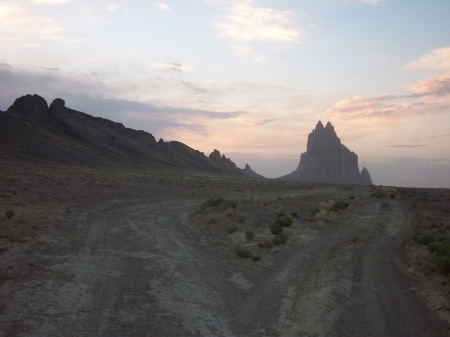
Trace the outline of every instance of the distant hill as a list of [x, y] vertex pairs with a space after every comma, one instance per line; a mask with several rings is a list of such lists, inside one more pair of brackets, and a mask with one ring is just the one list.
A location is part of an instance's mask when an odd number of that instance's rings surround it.
[[215, 162], [200, 152], [178, 141], [165, 142], [156, 140], [153, 135], [147, 132], [127, 128], [121, 124], [102, 118], [89, 115], [66, 107], [64, 100], [57, 98], [49, 106], [43, 97], [37, 95], [26, 95], [19, 98], [4, 112], [0, 112], [0, 157], [7, 160], [56, 163], [76, 164], [96, 166], [142, 166], [156, 168], [175, 168], [197, 170], [209, 172], [220, 172], [251, 176], [245, 169], [240, 169], [236, 167], [225, 167]]
[[371, 185], [372, 181], [368, 170], [364, 167], [361, 172], [359, 171], [358, 160], [358, 156], [342, 144], [330, 122], [324, 127], [320, 120], [314, 130], [308, 135], [307, 151], [301, 154], [299, 165], [295, 171], [279, 179], [294, 180], [309, 182], [330, 183], [345, 183], [365, 185]]

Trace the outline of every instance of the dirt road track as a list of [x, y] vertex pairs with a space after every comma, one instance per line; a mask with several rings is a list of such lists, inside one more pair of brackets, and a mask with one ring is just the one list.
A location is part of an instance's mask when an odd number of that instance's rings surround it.
[[15, 304], [9, 308], [26, 323], [21, 336], [323, 336], [447, 336], [449, 331], [429, 313], [417, 291], [404, 275], [400, 253], [401, 239], [408, 223], [400, 203], [393, 200], [367, 199], [363, 191], [361, 203], [355, 206], [342, 218], [320, 230], [310, 230], [308, 237], [294, 235], [269, 265], [260, 264], [199, 245], [187, 224], [186, 215], [197, 207], [202, 199], [173, 199], [169, 201], [121, 203], [80, 215], [76, 230], [79, 234], [63, 247], [49, 268], [51, 278], [37, 282], [32, 280], [14, 295]]

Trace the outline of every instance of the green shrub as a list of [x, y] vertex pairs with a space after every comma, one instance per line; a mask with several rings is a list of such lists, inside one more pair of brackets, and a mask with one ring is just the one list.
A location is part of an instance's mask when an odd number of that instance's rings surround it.
[[239, 245], [237, 245], [235, 251], [236, 253], [239, 257], [244, 258], [252, 258], [252, 256], [251, 252], [247, 249], [244, 248]]
[[221, 198], [211, 198], [207, 200], [200, 206], [200, 210], [204, 210], [207, 208], [213, 208], [225, 210], [227, 208], [233, 208], [233, 209], [237, 207], [237, 202], [235, 201], [229, 201], [225, 199]]
[[283, 227], [278, 223], [274, 223], [276, 224], [272, 225], [270, 229], [272, 234], [276, 235], [281, 233], [283, 231]]
[[267, 238], [261, 241], [258, 241], [258, 247], [263, 248], [273, 248], [274, 244], [273, 240], [271, 238]]
[[277, 245], [286, 243], [288, 239], [288, 235], [284, 232], [282, 232], [274, 236], [273, 241], [274, 244]]
[[428, 245], [433, 242], [435, 241], [434, 237], [430, 236], [431, 235], [427, 235], [425, 236], [420, 238], [419, 242], [424, 245]]
[[428, 247], [429, 251], [434, 254], [435, 253], [439, 256], [448, 256], [450, 253], [450, 242], [433, 242], [428, 245]]
[[291, 215], [292, 218], [297, 218], [295, 219], [299, 218], [299, 216], [297, 212], [292, 212]]
[[254, 237], [254, 232], [251, 230], [247, 230], [245, 234], [246, 236], [246, 240], [249, 241], [253, 239]]
[[8, 219], [12, 219], [14, 215], [14, 211], [10, 210], [6, 210], [8, 211], [5, 211], [5, 217]]
[[438, 256], [434, 258], [433, 261], [438, 270], [441, 274], [446, 275], [450, 274], [450, 256]]
[[346, 209], [349, 205], [347, 202], [340, 200], [342, 201], [337, 201], [331, 206], [331, 210], [334, 211], [342, 210]]
[[317, 206], [312, 212], [311, 210], [311, 215], [314, 216], [319, 213], [320, 213], [320, 210]]
[[232, 224], [227, 227], [227, 231], [229, 234], [233, 234], [234, 233], [239, 229], [237, 225], [236, 224]]
[[282, 216], [277, 218], [276, 222], [274, 223], [278, 224], [283, 227], [288, 227], [292, 225], [293, 221], [294, 220], [290, 217], [285, 215]]

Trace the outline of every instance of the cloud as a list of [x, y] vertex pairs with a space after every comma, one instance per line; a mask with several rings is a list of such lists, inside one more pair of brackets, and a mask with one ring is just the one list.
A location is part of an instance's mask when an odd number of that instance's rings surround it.
[[280, 10], [262, 7], [257, 6], [253, 0], [248, 0], [235, 2], [230, 6], [226, 8], [226, 15], [222, 19], [215, 22], [215, 25], [220, 31], [221, 36], [232, 39], [242, 41], [259, 41], [275, 43], [280, 43], [289, 45], [298, 42], [302, 33], [297, 23], [299, 15], [290, 10]]
[[70, 2], [72, 0], [34, 0], [33, 2], [37, 4], [52, 5], [66, 3]]
[[47, 67], [41, 66], [42, 69], [52, 71], [59, 71], [60, 69], [61, 68], [55, 67]]
[[11, 37], [16, 37], [22, 34], [29, 34], [35, 36], [47, 36], [61, 31], [63, 28], [56, 24], [49, 16], [38, 13], [19, 3], [6, 2], [6, 3], [0, 5], [0, 22], [3, 22], [0, 26], [0, 32], [6, 33]]
[[425, 55], [414, 61], [406, 65], [405, 70], [436, 70], [440, 72], [444, 76], [450, 76], [450, 47], [435, 49], [431, 51]]
[[[17, 1], [18, 2], [8, 1], [0, 4], [0, 33], [3, 33], [6, 37], [2, 39], [4, 44], [9, 44], [4, 48], [25, 47], [40, 47], [47, 41], [54, 41], [66, 43], [81, 42], [87, 39], [71, 38], [63, 34], [64, 28], [51, 17], [37, 10], [35, 6], [30, 6], [29, 3]], [[40, 4], [58, 4], [63, 2], [53, 1], [47, 1]]]
[[237, 54], [245, 56], [251, 58], [253, 62], [261, 62], [265, 60], [265, 57], [261, 54], [259, 54], [254, 51], [250, 47], [234, 45], [235, 46], [231, 46], [235, 51]]
[[407, 87], [412, 91], [424, 96], [443, 96], [450, 95], [450, 76], [449, 78], [445, 78], [429, 80], [421, 81], [412, 84]]
[[441, 134], [443, 135], [428, 136], [423, 138], [425, 138], [432, 139], [445, 137], [449, 137], [450, 135], [450, 134]]
[[162, 11], [170, 11], [171, 9], [169, 5], [165, 3], [159, 2], [152, 2], [151, 4], [155, 7]]
[[390, 147], [401, 148], [414, 148], [425, 147], [427, 146], [422, 144], [412, 145], [397, 144], [395, 145], [386, 145]]
[[372, 5], [377, 5], [385, 0], [360, 0], [361, 2]]
[[179, 63], [173, 62], [169, 62], [171, 63], [153, 63], [152, 62], [151, 67], [162, 70], [169, 71], [173, 71], [179, 73], [187, 72], [193, 70], [193, 67], [189, 65], [183, 65]]
[[242, 122], [247, 125], [253, 127], [258, 127], [263, 126], [267, 124], [277, 120], [276, 118], [268, 118], [264, 119], [253, 120], [247, 119], [242, 119]]

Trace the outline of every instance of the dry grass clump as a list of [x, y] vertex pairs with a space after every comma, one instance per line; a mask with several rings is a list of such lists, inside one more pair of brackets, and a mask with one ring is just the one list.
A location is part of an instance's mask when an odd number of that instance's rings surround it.
[[397, 193], [395, 189], [394, 188], [386, 187], [380, 187], [373, 191], [371, 194], [372, 197], [381, 198], [395, 198], [395, 197]]
[[336, 216], [336, 212], [333, 209], [333, 207], [334, 201], [325, 201], [320, 203], [319, 207], [315, 208], [312, 212], [312, 215], [321, 220], [325, 222], [331, 222], [334, 218]]
[[338, 200], [336, 201], [332, 200], [328, 200], [320, 203], [319, 207], [316, 207], [310, 214], [325, 222], [331, 222], [336, 216], [339, 212], [344, 210], [349, 207], [350, 204], [345, 200]]

